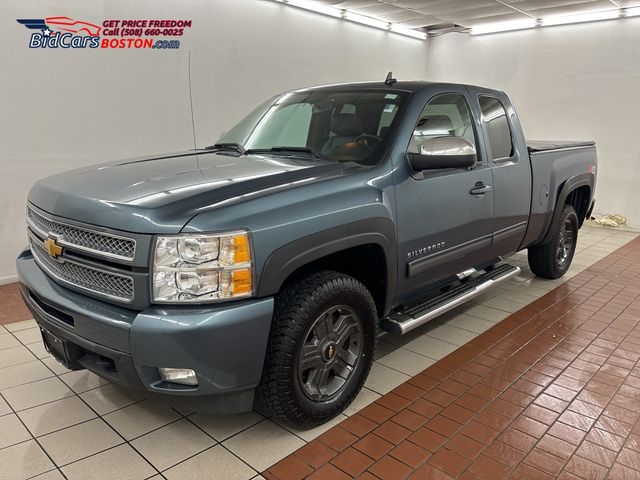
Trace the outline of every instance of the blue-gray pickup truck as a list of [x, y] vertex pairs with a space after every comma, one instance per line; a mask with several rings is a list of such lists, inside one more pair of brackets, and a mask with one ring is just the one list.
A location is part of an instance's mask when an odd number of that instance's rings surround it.
[[388, 81], [323, 86], [287, 92], [263, 103], [210, 147], [178, 153], [148, 156], [77, 169], [40, 180], [30, 190], [27, 203], [28, 247], [16, 259], [22, 294], [40, 328], [46, 349], [69, 369], [87, 369], [120, 385], [177, 399], [186, 397], [214, 410], [231, 412], [252, 409], [255, 404], [284, 423], [304, 428], [320, 424], [342, 412], [359, 392], [370, 370], [379, 333], [403, 334], [520, 272], [502, 259], [526, 248], [531, 270], [540, 277], [558, 278], [568, 270], [575, 252], [578, 230], [593, 209], [597, 161], [593, 142], [526, 142], [516, 113], [506, 93], [470, 85], [422, 82]]

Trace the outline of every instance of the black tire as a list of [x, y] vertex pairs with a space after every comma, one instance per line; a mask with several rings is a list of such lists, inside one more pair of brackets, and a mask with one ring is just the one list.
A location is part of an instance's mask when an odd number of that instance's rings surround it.
[[528, 252], [528, 261], [531, 271], [536, 275], [543, 278], [556, 279], [561, 277], [566, 273], [570, 266], [574, 255], [577, 243], [578, 227], [578, 218], [575, 210], [573, 206], [565, 204], [562, 211], [558, 222], [552, 226], [552, 235], [551, 239], [548, 243], [541, 245], [529, 247]]
[[[377, 341], [377, 311], [370, 293], [364, 285], [352, 277], [337, 272], [325, 271], [298, 278], [287, 286], [276, 296], [274, 313], [261, 382], [257, 390], [257, 398], [259, 407], [283, 423], [299, 428], [310, 428], [325, 423], [343, 411], [353, 400], [361, 389], [371, 368]], [[324, 344], [316, 332], [323, 329], [329, 333]], [[341, 344], [335, 338], [341, 338], [348, 334], [348, 339]], [[350, 371], [345, 357], [354, 362]], [[332, 394], [328, 394], [341, 382], [345, 382]], [[325, 378], [327, 383], [323, 393], [321, 385]], [[337, 335], [337, 327], [343, 328], [341, 335]], [[307, 355], [302, 356], [303, 346]], [[313, 366], [305, 369], [311, 361]]]

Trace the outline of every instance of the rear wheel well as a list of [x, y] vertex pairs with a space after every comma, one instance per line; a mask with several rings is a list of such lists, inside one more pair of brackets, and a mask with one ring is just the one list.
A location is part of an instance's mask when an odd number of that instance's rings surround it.
[[581, 227], [586, 217], [589, 207], [589, 201], [591, 197], [591, 189], [588, 185], [583, 185], [570, 192], [564, 203], [573, 206], [578, 216], [579, 227]]
[[350, 276], [361, 282], [369, 291], [375, 302], [379, 317], [384, 314], [387, 285], [387, 269], [385, 253], [382, 247], [376, 244], [367, 244], [342, 250], [313, 261], [299, 268], [287, 277], [281, 288], [301, 277], [316, 272], [326, 270], [336, 271]]

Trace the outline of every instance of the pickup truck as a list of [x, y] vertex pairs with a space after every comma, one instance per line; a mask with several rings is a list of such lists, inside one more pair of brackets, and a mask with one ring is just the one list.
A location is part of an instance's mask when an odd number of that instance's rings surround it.
[[23, 298], [41, 329], [45, 347], [69, 369], [87, 369], [115, 383], [172, 399], [187, 398], [214, 411], [235, 412], [259, 407], [282, 422], [304, 429], [323, 423], [343, 411], [359, 392], [369, 372], [380, 333], [404, 334], [520, 272], [502, 259], [526, 248], [531, 270], [538, 276], [557, 279], [568, 270], [575, 252], [578, 230], [593, 209], [597, 161], [593, 142], [526, 143], [515, 111], [506, 93], [472, 85], [388, 80], [317, 87], [287, 92], [263, 103], [210, 147], [177, 153], [148, 156], [73, 170], [40, 180], [30, 190], [27, 207], [28, 246], [16, 260]]

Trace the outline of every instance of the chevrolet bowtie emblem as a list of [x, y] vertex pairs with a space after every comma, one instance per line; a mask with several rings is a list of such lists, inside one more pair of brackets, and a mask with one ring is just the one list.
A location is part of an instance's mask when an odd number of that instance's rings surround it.
[[54, 238], [46, 238], [43, 243], [44, 247], [47, 251], [51, 257], [56, 258], [62, 254], [62, 247], [57, 244]]

